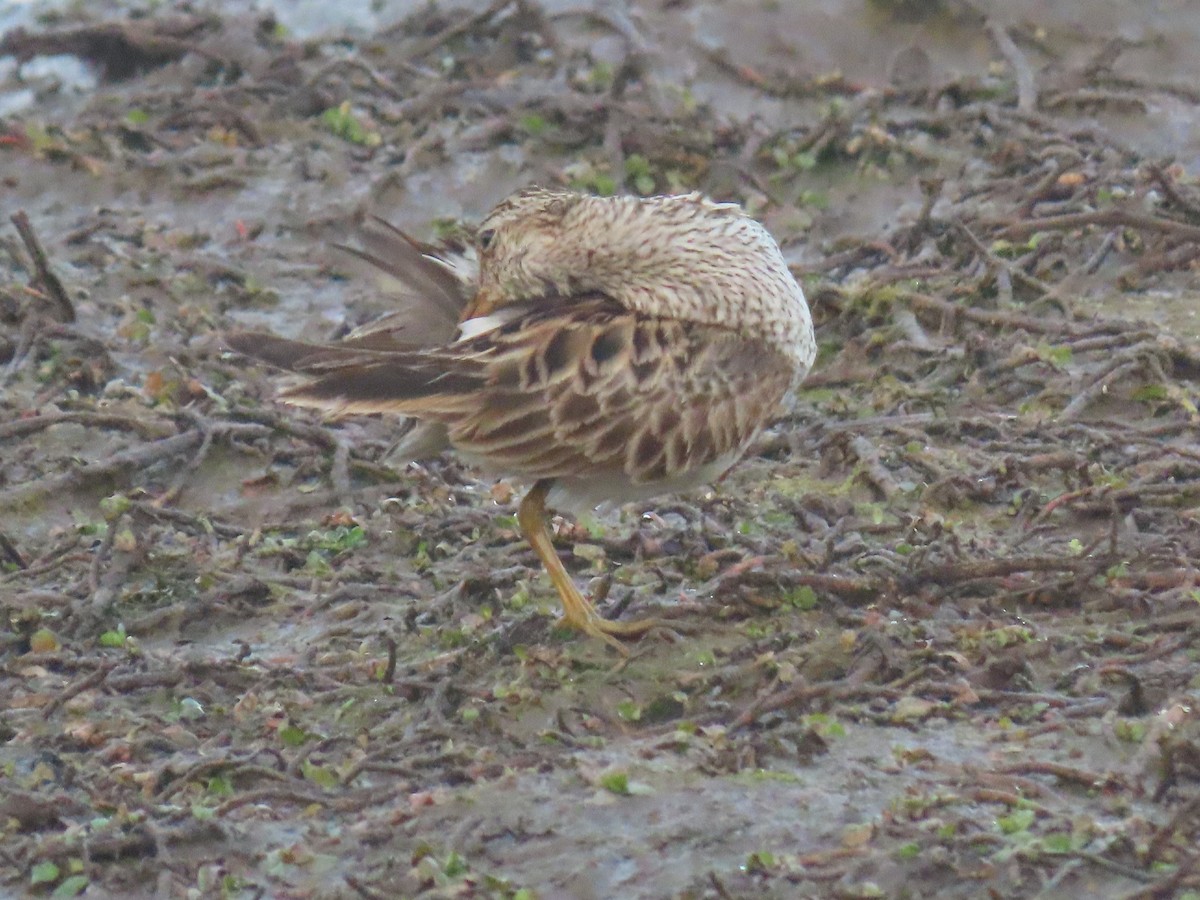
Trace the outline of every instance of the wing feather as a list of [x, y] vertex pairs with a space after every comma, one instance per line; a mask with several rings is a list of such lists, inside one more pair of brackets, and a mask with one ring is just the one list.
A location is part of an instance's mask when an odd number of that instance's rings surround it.
[[719, 327], [647, 317], [598, 300], [530, 314], [486, 333], [442, 347], [416, 351], [371, 351], [345, 347], [321, 348], [254, 335], [229, 337], [231, 347], [315, 377], [283, 393], [286, 402], [338, 412], [393, 412], [444, 425], [452, 446], [497, 470], [533, 478], [620, 475], [634, 483], [648, 483], [680, 475], [741, 453], [777, 410], [792, 380], [789, 360], [765, 344]]
[[371, 216], [355, 233], [359, 246], [333, 244], [335, 249], [354, 259], [367, 263], [380, 291], [395, 298], [396, 309], [354, 330], [342, 341], [343, 345], [376, 350], [402, 350], [441, 345], [452, 340], [459, 319], [472, 294], [475, 276], [473, 263], [462, 259], [447, 261], [452, 252], [416, 240], [383, 219]]

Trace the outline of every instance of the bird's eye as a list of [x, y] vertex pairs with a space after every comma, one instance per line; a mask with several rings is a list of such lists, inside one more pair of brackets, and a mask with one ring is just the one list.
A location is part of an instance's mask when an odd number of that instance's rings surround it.
[[494, 240], [495, 234], [495, 229], [487, 229], [479, 233], [477, 237], [480, 250], [487, 251]]

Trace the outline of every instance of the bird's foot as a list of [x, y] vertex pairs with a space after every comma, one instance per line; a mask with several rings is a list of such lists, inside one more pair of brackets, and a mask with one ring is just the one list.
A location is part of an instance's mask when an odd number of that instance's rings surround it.
[[624, 656], [628, 656], [630, 651], [619, 638], [636, 639], [656, 629], [674, 630], [674, 625], [667, 620], [656, 618], [649, 618], [627, 622], [610, 620], [603, 617], [588, 603], [581, 607], [573, 605], [565, 605], [565, 615], [557, 621], [559, 625], [571, 628], [602, 640]]

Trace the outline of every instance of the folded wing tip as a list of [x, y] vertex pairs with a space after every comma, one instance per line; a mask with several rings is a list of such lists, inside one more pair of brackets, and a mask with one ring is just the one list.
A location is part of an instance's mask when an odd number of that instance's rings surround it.
[[224, 348], [243, 355], [254, 356], [256, 348], [260, 346], [263, 338], [268, 336], [261, 333], [247, 330], [224, 331], [219, 337], [220, 341]]
[[246, 330], [227, 332], [221, 335], [221, 341], [229, 350], [281, 369], [295, 371], [302, 368], [305, 362], [322, 352], [323, 347], [280, 337], [270, 333]]

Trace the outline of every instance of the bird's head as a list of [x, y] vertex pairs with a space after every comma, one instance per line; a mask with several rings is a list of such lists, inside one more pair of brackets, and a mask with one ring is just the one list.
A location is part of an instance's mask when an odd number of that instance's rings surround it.
[[729, 211], [734, 211], [738, 222], [750, 222], [735, 206], [714, 204], [696, 195], [673, 197], [596, 197], [569, 191], [532, 188], [518, 192], [501, 202], [481, 222], [476, 233], [479, 268], [479, 291], [463, 318], [488, 315], [506, 306], [544, 300], [550, 303], [590, 292], [602, 293], [621, 303], [630, 286], [660, 282], [663, 277], [703, 276], [704, 257], [711, 256], [712, 243], [721, 239], [714, 231], [729, 224]]
[[481, 223], [476, 234], [480, 269], [478, 292], [462, 319], [503, 315], [503, 307], [542, 301], [554, 303], [597, 292], [632, 311], [718, 325], [763, 335], [782, 344], [807, 342], [803, 354], [810, 354], [811, 324], [805, 299], [769, 233], [734, 204], [715, 203], [698, 194], [652, 197], [594, 197], [573, 192], [533, 188], [504, 199]]
[[572, 286], [571, 271], [575, 264], [571, 250], [571, 229], [567, 222], [568, 216], [585, 198], [581, 194], [532, 188], [510, 196], [493, 209], [480, 224], [476, 234], [479, 269], [479, 284], [475, 300], [464, 313], [464, 318], [485, 316], [500, 308], [541, 298], [568, 294]]

